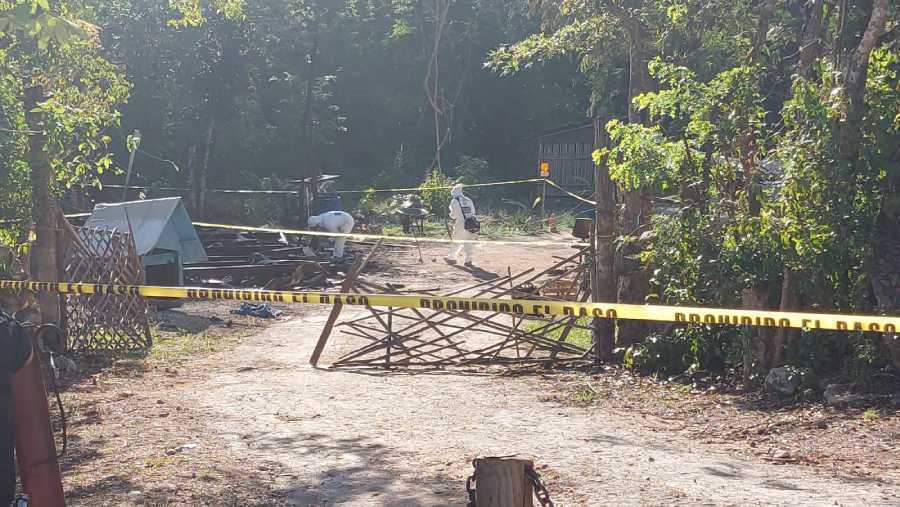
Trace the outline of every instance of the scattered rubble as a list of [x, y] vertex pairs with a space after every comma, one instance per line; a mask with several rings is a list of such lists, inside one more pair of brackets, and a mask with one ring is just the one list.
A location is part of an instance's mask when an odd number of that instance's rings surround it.
[[828, 384], [823, 393], [823, 397], [828, 405], [838, 407], [858, 407], [866, 404], [869, 400], [867, 396], [852, 392], [850, 386], [846, 384]]
[[766, 389], [786, 396], [790, 396], [794, 394], [800, 386], [802, 382], [800, 373], [790, 368], [784, 367], [774, 368], [766, 375], [765, 384]]
[[262, 318], [277, 318], [284, 313], [280, 310], [273, 308], [268, 303], [251, 303], [246, 301], [241, 303], [241, 306], [237, 309], [231, 311], [231, 314], [252, 316]]

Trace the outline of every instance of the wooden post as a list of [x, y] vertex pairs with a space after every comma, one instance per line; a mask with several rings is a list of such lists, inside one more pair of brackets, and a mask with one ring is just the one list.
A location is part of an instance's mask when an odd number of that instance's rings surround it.
[[[593, 247], [591, 267], [591, 302], [599, 302], [612, 303], [616, 301], [617, 293], [617, 276], [615, 270], [615, 246], [616, 214], [614, 185], [610, 177], [606, 157], [602, 157], [595, 169], [595, 183], [594, 198], [596, 205], [593, 231], [591, 240]], [[612, 320], [595, 318], [593, 322], [593, 347], [596, 361], [601, 362], [610, 359], [615, 341], [615, 325]], [[599, 117], [594, 119], [595, 149], [602, 149], [608, 144], [603, 125]]]
[[[342, 310], [343, 303], [337, 302], [333, 307], [328, 319], [310, 358], [310, 364], [316, 366], [327, 342], [331, 332]], [[379, 240], [363, 258], [358, 258], [348, 272], [346, 277], [341, 287], [341, 293], [347, 293], [352, 290], [356, 277], [361, 273], [371, 256], [380, 245], [383, 240]]]
[[297, 224], [300, 229], [306, 227], [308, 220], [308, 215], [304, 197], [306, 193], [306, 189], [305, 184], [301, 183], [299, 192], [297, 194], [298, 215], [298, 219]]
[[[754, 338], [759, 334], [763, 334], [761, 329], [759, 333], [750, 326], [745, 325], [741, 326], [743, 343], [742, 358], [742, 374], [743, 390], [747, 392], [751, 391], [751, 379], [753, 368], [753, 360]], [[758, 292], [751, 288], [745, 288], [742, 292], [743, 308], [750, 310], [758, 310], [765, 309], [762, 298]], [[762, 356], [759, 361], [763, 361]], [[762, 339], [761, 335], [758, 339]]]
[[317, 168], [310, 177], [311, 182], [310, 187], [310, 208], [309, 215], [312, 216], [319, 213], [316, 208], [319, 204], [318, 185], [319, 181], [318, 174], [319, 172]]
[[[66, 279], [65, 270], [65, 261], [64, 257], [68, 247], [67, 244], [73, 241], [69, 236], [68, 231], [73, 229], [61, 209], [57, 209], [57, 222], [59, 230], [57, 231], [56, 240], [57, 264], [57, 281], [63, 281]], [[67, 300], [67, 296], [58, 296], [59, 316], [59, 321], [58, 326], [65, 333], [68, 328]], [[75, 237], [79, 239], [77, 235]]]
[[547, 183], [545, 178], [542, 183], [542, 187], [541, 208], [541, 217], [543, 220], [546, 216], [546, 209], [545, 205], [546, 203]]
[[533, 507], [533, 487], [526, 477], [525, 468], [533, 466], [533, 460], [513, 457], [486, 457], [475, 459], [476, 507]]
[[391, 367], [391, 347], [393, 339], [393, 318], [393, 306], [388, 308], [387, 322], [388, 334], [387, 336], [385, 366], [388, 371]]

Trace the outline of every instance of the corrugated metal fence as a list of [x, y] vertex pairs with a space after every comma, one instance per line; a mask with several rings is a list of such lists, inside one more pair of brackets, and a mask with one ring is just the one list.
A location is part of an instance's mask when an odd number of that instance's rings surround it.
[[593, 162], [591, 156], [593, 149], [592, 144], [578, 143], [540, 143], [539, 148], [539, 160], [550, 162], [550, 179], [559, 185], [571, 191], [575, 191], [593, 188]]

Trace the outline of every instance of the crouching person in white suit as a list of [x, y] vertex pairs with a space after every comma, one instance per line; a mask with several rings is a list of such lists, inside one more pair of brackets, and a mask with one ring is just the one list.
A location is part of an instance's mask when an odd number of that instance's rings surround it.
[[[354, 225], [354, 218], [349, 214], [342, 211], [333, 211], [310, 217], [308, 221], [309, 228], [320, 229], [333, 233], [348, 234], [352, 232]], [[344, 255], [344, 248], [347, 237], [339, 236], [334, 238], [333, 258], [340, 260]]]

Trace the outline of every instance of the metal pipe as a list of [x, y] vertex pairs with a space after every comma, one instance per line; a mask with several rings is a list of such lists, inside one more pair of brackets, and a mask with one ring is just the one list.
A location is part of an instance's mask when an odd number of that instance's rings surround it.
[[139, 130], [135, 129], [132, 135], [128, 136], [127, 142], [129, 153], [129, 158], [125, 181], [123, 192], [122, 202], [127, 201], [127, 195], [132, 172], [133, 165], [136, 153], [139, 148], [141, 140], [141, 135]]
[[60, 471], [50, 423], [50, 415], [40, 363], [38, 333], [29, 333], [31, 350], [28, 359], [21, 368], [10, 377], [12, 422], [17, 459], [23, 491], [28, 495], [29, 505], [33, 507], [64, 507], [65, 503]]

